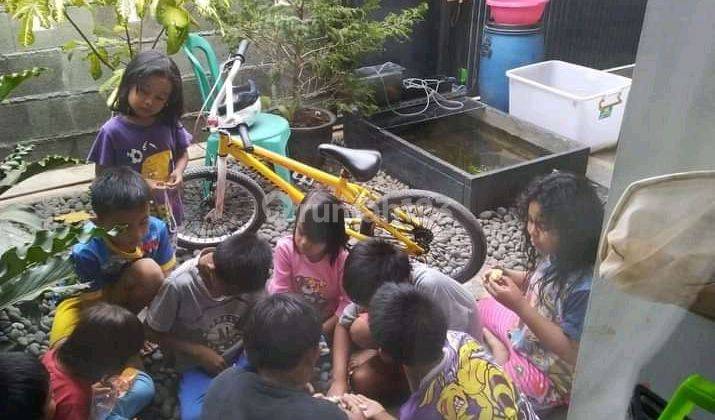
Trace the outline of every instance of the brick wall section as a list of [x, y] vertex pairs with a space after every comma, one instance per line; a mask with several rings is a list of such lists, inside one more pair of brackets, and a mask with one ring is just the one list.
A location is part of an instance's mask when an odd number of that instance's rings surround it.
[[[111, 116], [104, 99], [98, 92], [98, 87], [110, 75], [108, 70], [98, 82], [89, 77], [87, 62], [82, 59], [86, 53], [78, 50], [70, 61], [60, 48], [67, 41], [80, 38], [68, 22], [64, 23], [55, 28], [37, 31], [35, 43], [29, 47], [22, 47], [18, 40], [18, 23], [0, 9], [0, 73], [8, 73], [35, 66], [51, 69], [39, 77], [27, 81], [12, 93], [9, 99], [0, 104], [0, 157], [4, 156], [19, 142], [29, 141], [37, 144], [35, 153], [37, 157], [55, 153], [84, 158], [99, 127]], [[183, 53], [179, 52], [172, 57], [180, 68], [184, 81], [185, 106], [187, 111], [197, 111], [201, 105], [201, 98], [193, 71]], [[80, 28], [87, 28], [90, 34], [95, 22], [111, 27], [111, 10], [97, 10], [94, 14], [84, 9], [70, 8], [69, 12]], [[266, 80], [261, 67], [251, 64], [261, 62], [260, 53], [254, 50], [250, 52], [248, 64], [245, 68], [244, 77], [255, 78], [260, 85], [265, 86]], [[226, 57], [227, 49], [218, 36], [209, 31], [201, 32], [213, 45], [219, 60]], [[159, 28], [145, 26], [145, 48], [149, 48]], [[202, 28], [210, 28], [209, 24], [202, 24]], [[161, 41], [157, 48], [163, 48]]]

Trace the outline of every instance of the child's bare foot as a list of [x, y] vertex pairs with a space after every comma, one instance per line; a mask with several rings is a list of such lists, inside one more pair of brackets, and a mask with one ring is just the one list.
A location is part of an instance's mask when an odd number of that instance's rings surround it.
[[504, 344], [486, 328], [483, 328], [483, 335], [487, 345], [490, 349], [496, 363], [502, 366], [509, 358], [509, 354], [508, 350]]

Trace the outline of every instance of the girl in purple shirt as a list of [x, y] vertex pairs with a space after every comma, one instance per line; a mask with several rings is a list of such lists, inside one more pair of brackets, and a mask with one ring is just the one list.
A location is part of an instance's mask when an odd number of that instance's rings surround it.
[[128, 166], [142, 174], [152, 188], [154, 199], [153, 213], [167, 222], [172, 234], [184, 219], [179, 188], [183, 180], [183, 174], [188, 162], [188, 147], [191, 142], [191, 135], [184, 129], [179, 120], [183, 112], [183, 97], [181, 76], [177, 66], [172, 60], [161, 52], [151, 50], [141, 52], [130, 61], [121, 79], [116, 99], [111, 108], [116, 114], [102, 126], [88, 156], [88, 160], [96, 163], [96, 175], [106, 167]]

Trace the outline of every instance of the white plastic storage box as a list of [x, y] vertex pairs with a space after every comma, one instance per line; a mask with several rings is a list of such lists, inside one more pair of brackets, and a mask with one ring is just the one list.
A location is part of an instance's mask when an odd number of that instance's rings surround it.
[[509, 114], [587, 145], [593, 151], [616, 145], [631, 84], [631, 79], [613, 74], [565, 62], [553, 60], [520, 67], [506, 72], [509, 82]]

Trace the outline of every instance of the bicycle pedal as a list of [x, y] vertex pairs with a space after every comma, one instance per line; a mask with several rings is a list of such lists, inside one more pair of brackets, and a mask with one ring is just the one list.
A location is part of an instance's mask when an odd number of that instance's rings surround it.
[[308, 188], [312, 187], [312, 186], [315, 181], [315, 180], [304, 175], [296, 172], [293, 172], [292, 177], [295, 182], [298, 186], [303, 186]]

